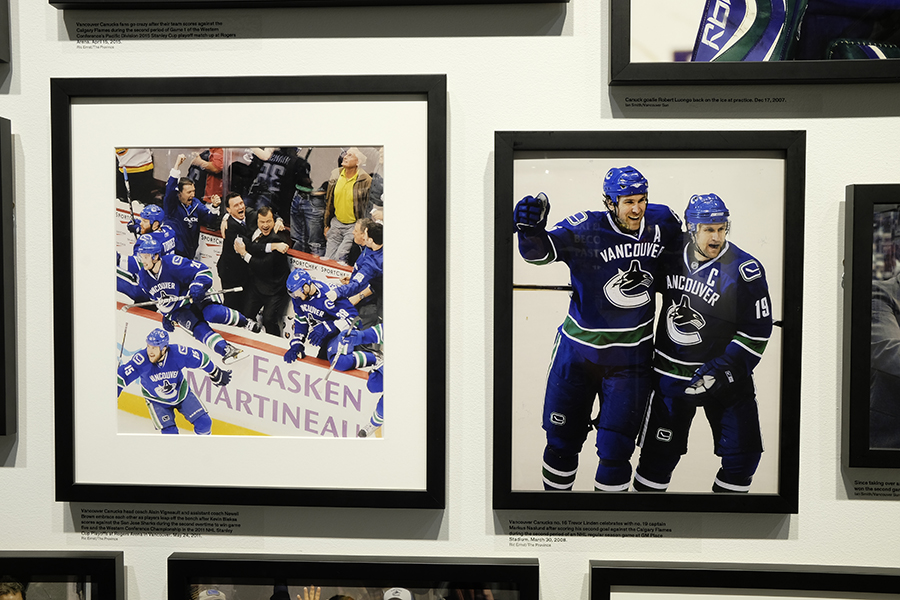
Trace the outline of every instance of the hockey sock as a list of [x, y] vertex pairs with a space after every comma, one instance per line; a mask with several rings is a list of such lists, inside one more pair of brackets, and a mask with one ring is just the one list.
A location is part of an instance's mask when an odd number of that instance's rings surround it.
[[552, 450], [549, 447], [544, 449], [542, 471], [543, 484], [545, 490], [571, 490], [574, 484], [577, 473], [578, 463], [578, 455], [563, 457], [559, 456]]
[[631, 464], [626, 460], [620, 460], [600, 459], [598, 465], [594, 487], [595, 491], [616, 492], [627, 491], [631, 481]]
[[210, 435], [211, 433], [212, 421], [208, 413], [203, 413], [192, 423], [194, 428], [194, 433], [198, 435]]
[[671, 456], [651, 453], [644, 450], [641, 454], [639, 463], [634, 475], [633, 487], [635, 491], [644, 492], [659, 492], [666, 491], [671, 479], [672, 472], [680, 459], [680, 455]]
[[224, 356], [227, 346], [227, 342], [217, 333], [210, 327], [208, 323], [201, 321], [196, 324], [193, 331], [194, 337], [206, 345], [212, 350], [220, 355]]
[[176, 425], [175, 424], [171, 424], [161, 429], [161, 433], [164, 434], [179, 434], [178, 429]]
[[243, 327], [247, 325], [248, 319], [239, 312], [224, 305], [211, 303], [205, 306], [202, 311], [204, 319], [210, 323], [215, 323]]
[[751, 482], [761, 457], [761, 453], [757, 452], [730, 455], [722, 456], [722, 465], [717, 474], [712, 488], [712, 492], [723, 493], [748, 493]]
[[383, 396], [381, 396], [371, 417], [370, 422], [373, 426], [377, 427], [381, 427], [384, 421], [383, 414]]

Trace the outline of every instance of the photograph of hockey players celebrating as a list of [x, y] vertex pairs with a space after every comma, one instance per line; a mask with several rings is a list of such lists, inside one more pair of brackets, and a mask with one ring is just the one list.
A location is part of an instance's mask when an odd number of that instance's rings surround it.
[[[377, 246], [368, 235], [360, 236], [360, 248], [349, 263], [341, 263], [291, 248], [290, 201], [295, 189], [308, 192], [312, 185], [324, 185], [344, 172], [338, 164], [347, 147], [278, 147], [268, 163], [257, 156], [265, 148], [220, 148], [223, 202], [217, 192], [198, 198], [194, 180], [181, 175], [190, 164], [206, 164], [203, 148], [148, 148], [158, 168], [151, 185], [163, 195], [162, 207], [132, 200], [125, 172], [126, 198], [117, 198], [116, 274], [119, 371], [119, 430], [123, 433], [177, 433], [174, 406], [188, 421], [181, 428], [201, 434], [257, 436], [316, 436], [336, 438], [381, 437], [379, 428], [372, 428], [372, 415], [380, 412], [381, 390], [368, 384], [369, 374], [381, 368], [382, 357], [356, 338], [342, 342], [339, 333], [357, 327], [373, 327], [381, 324], [381, 297], [383, 206], [378, 206], [378, 223], [372, 214], [355, 215], [354, 206], [344, 211], [379, 240]], [[352, 147], [360, 170], [368, 161], [381, 169], [382, 147]], [[250, 181], [261, 208], [245, 211], [241, 194]], [[257, 302], [261, 290], [293, 299], [293, 303]], [[227, 288], [219, 277], [235, 270], [236, 263], [246, 276], [228, 280]], [[360, 326], [357, 304], [366, 305], [367, 321]], [[325, 223], [306, 219], [305, 225], [325, 231]], [[176, 368], [182, 356], [201, 357]], [[161, 343], [146, 348], [142, 341], [148, 339]], [[262, 202], [264, 198], [283, 198], [284, 202]]]
[[649, 416], [640, 439], [640, 460], [634, 478], [634, 490], [646, 492], [663, 492], [669, 487], [673, 472], [681, 457], [688, 452], [688, 434], [698, 406], [702, 408], [713, 433], [715, 454], [721, 458], [721, 465], [711, 484], [712, 492], [749, 492], [763, 449], [753, 371], [762, 358], [773, 328], [772, 306], [764, 267], [759, 261], [727, 239], [731, 224], [729, 208], [717, 194], [692, 195], [684, 213], [687, 236], [665, 260], [662, 310], [657, 325], [653, 366], [657, 381], [650, 401]]
[[[784, 451], [784, 410], [797, 399], [784, 399], [783, 350], [783, 320], [787, 223], [788, 190], [793, 183], [783, 155], [776, 152], [604, 151], [581, 157], [571, 153], [525, 152], [512, 160], [510, 194], [502, 198], [511, 218], [511, 341], [507, 360], [500, 345], [499, 366], [510, 364], [509, 434], [497, 429], [500, 443], [508, 443], [510, 492], [551, 492], [515, 496], [515, 506], [568, 507], [684, 506], [679, 498], [744, 496], [780, 499]], [[689, 426], [698, 406], [706, 413], [711, 427]], [[634, 493], [651, 489], [665, 494]]]

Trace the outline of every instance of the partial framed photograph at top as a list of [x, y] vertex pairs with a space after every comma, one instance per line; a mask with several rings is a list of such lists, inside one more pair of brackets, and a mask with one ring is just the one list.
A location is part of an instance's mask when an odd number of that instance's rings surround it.
[[96, 10], [113, 9], [117, 10], [126, 9], [184, 9], [189, 8], [200, 9], [249, 8], [255, 9], [264, 8], [334, 7], [339, 6], [355, 7], [364, 6], [446, 5], [461, 4], [477, 5], [492, 4], [525, 4], [539, 2], [568, 2], [568, 0], [183, 0], [49, 0], [50, 4], [58, 9], [87, 9]]
[[900, 2], [896, 0], [793, 0], [772, 4], [755, 0], [689, 0], [673, 3], [662, 0], [611, 0], [610, 84], [627, 85], [641, 84], [750, 83], [845, 83], [888, 82], [900, 80]]
[[788, 513], [797, 511], [800, 364], [805, 131], [631, 131], [627, 132], [500, 132], [496, 133], [495, 196], [494, 509], [625, 510]]
[[5, 550], [0, 552], [0, 596], [6, 600], [72, 600], [125, 600], [125, 572], [122, 552], [90, 552], [76, 551], [64, 552], [26, 551], [20, 552]]
[[292, 600], [296, 598], [349, 600], [539, 600], [539, 573], [537, 560], [428, 558], [276, 556], [256, 555], [214, 555], [175, 553], [168, 560], [168, 600]]
[[614, 564], [591, 561], [591, 600], [681, 600], [701, 598], [731, 599], [736, 600], [751, 597], [763, 600], [783, 600], [789, 598], [854, 600], [896, 600], [900, 576], [898, 570], [852, 567], [830, 567], [825, 571], [817, 571], [820, 567], [804, 565], [741, 565], [739, 570], [728, 564], [708, 564], [698, 565], [671, 563], [651, 564]]
[[844, 411], [846, 462], [849, 467], [900, 467], [900, 347], [900, 304], [900, 198], [900, 184], [847, 185], [846, 194], [846, 221], [844, 273]]
[[[53, 80], [55, 283], [73, 295], [56, 303], [57, 497], [63, 500], [207, 503], [297, 505], [442, 507], [444, 478], [444, 303], [445, 233], [445, 80], [443, 76], [194, 79], [188, 87], [177, 80]], [[426, 324], [389, 333], [389, 322]], [[190, 123], [229, 124], [221, 127], [192, 127]]]

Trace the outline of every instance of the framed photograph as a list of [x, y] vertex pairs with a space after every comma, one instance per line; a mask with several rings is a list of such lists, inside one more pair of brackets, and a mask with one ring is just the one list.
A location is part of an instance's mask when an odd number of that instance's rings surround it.
[[869, 184], [846, 186], [846, 222], [843, 287], [844, 291], [844, 351], [843, 410], [845, 462], [849, 467], [900, 467], [900, 397], [896, 393], [900, 370], [895, 365], [900, 363], [900, 327], [896, 315], [900, 269], [900, 184]]
[[[52, 79], [54, 285], [65, 290], [54, 303], [55, 333], [57, 500], [77, 501], [442, 508], [445, 498], [445, 447], [446, 80], [444, 76], [273, 77], [169, 79]], [[418, 327], [400, 326], [384, 340], [385, 323], [421, 323]]]
[[537, 559], [507, 559], [350, 557], [275, 556], [255, 555], [212, 555], [175, 553], [168, 560], [168, 600], [184, 600], [213, 598], [217, 600], [292, 600], [297, 597], [345, 600], [349, 597], [355, 600], [539, 600], [539, 572]]
[[900, 581], [900, 572], [894, 569], [881, 569], [854, 567], [829, 567], [827, 571], [821, 571], [822, 567], [803, 565], [740, 565], [739, 569], [727, 564], [710, 564], [696, 565], [669, 563], [648, 565], [630, 564], [613, 564], [591, 561], [591, 600], [684, 600], [688, 598], [718, 598], [726, 600], [751, 597], [769, 600], [791, 598], [866, 600], [874, 598], [895, 598]]
[[0, 435], [13, 435], [17, 429], [17, 380], [16, 357], [16, 301], [14, 193], [13, 170], [13, 149], [10, 120], [0, 118], [0, 221], [0, 247], [2, 247], [2, 260], [0, 260], [0, 279], [3, 283], [2, 303], [4, 315], [0, 321], [0, 354], [0, 390], [3, 394], [2, 409], [0, 413]]
[[125, 600], [125, 582], [123, 552], [84, 552], [80, 551], [62, 552], [26, 551], [20, 552], [5, 550], [0, 552], [0, 597], [22, 600], [27, 597], [54, 600], [67, 600], [74, 597], [83, 600]]
[[900, 80], [900, 31], [896, 26], [900, 5], [875, 0], [856, 2], [850, 7], [826, 0], [789, 0], [782, 6], [772, 8], [759, 6], [757, 0], [691, 0], [675, 4], [659, 0], [611, 0], [610, 37], [610, 85], [627, 85], [839, 83], [892, 82]]
[[495, 192], [494, 509], [750, 512], [792, 513], [797, 511], [802, 277], [805, 131], [625, 131], [621, 132], [500, 132], [496, 133]]
[[188, 8], [211, 9], [236, 8], [293, 8], [297, 7], [378, 6], [430, 5], [473, 4], [481, 5], [490, 4], [521, 4], [541, 2], [568, 2], [568, 0], [189, 0], [182, 2], [175, 0], [50, 0], [50, 4], [58, 9], [184, 9]]

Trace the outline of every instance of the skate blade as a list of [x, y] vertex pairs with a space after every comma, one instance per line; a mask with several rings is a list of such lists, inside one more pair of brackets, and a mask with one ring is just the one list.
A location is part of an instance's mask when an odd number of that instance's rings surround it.
[[238, 353], [226, 358], [222, 359], [224, 365], [230, 365], [245, 359], [250, 355], [239, 349]]

